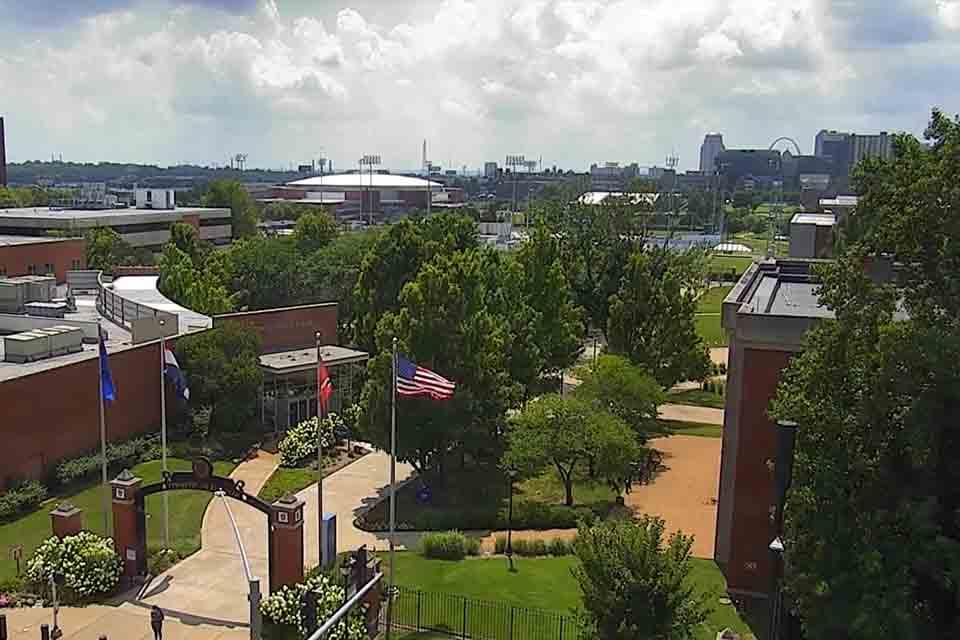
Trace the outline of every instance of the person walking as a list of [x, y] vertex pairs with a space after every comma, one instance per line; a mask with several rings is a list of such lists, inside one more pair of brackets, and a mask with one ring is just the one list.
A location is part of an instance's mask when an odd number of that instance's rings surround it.
[[164, 618], [164, 614], [158, 605], [152, 605], [150, 617], [151, 619], [151, 625], [154, 635], [154, 640], [162, 640], [162, 627]]

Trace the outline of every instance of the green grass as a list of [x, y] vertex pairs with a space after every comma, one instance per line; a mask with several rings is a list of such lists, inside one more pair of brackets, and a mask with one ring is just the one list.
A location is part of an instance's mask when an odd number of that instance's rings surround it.
[[724, 286], [722, 287], [714, 287], [709, 289], [701, 295], [697, 302], [697, 313], [720, 313], [722, 308], [722, 302], [734, 287], [730, 286]]
[[269, 478], [257, 496], [270, 504], [287, 495], [292, 495], [317, 482], [317, 471], [309, 468], [290, 468], [278, 467]]
[[706, 346], [713, 347], [727, 346], [727, 336], [721, 324], [721, 314], [711, 314], [709, 315], [696, 315], [695, 320], [696, 330], [698, 335]]
[[659, 419], [658, 422], [661, 428], [667, 433], [671, 435], [680, 435], [718, 438], [722, 437], [722, 426], [718, 425], [690, 422]]
[[754, 257], [715, 254], [710, 257], [708, 267], [711, 272], [729, 272], [731, 269], [735, 271], [737, 277], [743, 274], [750, 266], [754, 261]]
[[[39, 544], [52, 535], [49, 512], [59, 503], [66, 500], [83, 510], [83, 525], [85, 529], [102, 535], [104, 531], [102, 487], [96, 484], [71, 495], [55, 497], [44, 502], [35, 511], [16, 520], [0, 526], [0, 580], [11, 578], [16, 574], [16, 566], [8, 550], [14, 545], [23, 545], [24, 560], [28, 559]], [[210, 493], [199, 491], [169, 491], [171, 547], [183, 557], [200, 549], [200, 530], [204, 511], [211, 497]], [[148, 540], [148, 550], [158, 549], [162, 546], [163, 510], [161, 493], [146, 497]], [[144, 486], [161, 480], [161, 461], [151, 461], [133, 467], [132, 472], [143, 480]], [[183, 459], [169, 458], [168, 467], [174, 471], [190, 471], [192, 462]], [[214, 466], [217, 475], [228, 475], [234, 465], [228, 462], [217, 462]]]
[[725, 405], [725, 400], [724, 396], [711, 392], [700, 389], [693, 389], [684, 391], [670, 392], [666, 398], [670, 403], [691, 405], [722, 409]]
[[[580, 605], [580, 589], [571, 571], [579, 562], [574, 556], [542, 558], [513, 558], [517, 571], [511, 574], [504, 558], [478, 558], [459, 561], [429, 560], [413, 552], [396, 553], [396, 583], [402, 586], [433, 593], [448, 593], [484, 600], [504, 602], [521, 607], [533, 607], [568, 614]], [[693, 559], [692, 578], [701, 591], [713, 594], [710, 603], [714, 610], [705, 626], [698, 634], [698, 640], [713, 640], [717, 632], [728, 627], [742, 634], [751, 634], [751, 629], [740, 617], [733, 605], [721, 605], [718, 601], [725, 591], [725, 580], [713, 560]], [[427, 621], [433, 625], [445, 623], [452, 630], [460, 630], [461, 613], [448, 609], [450, 620], [440, 620], [441, 611], [433, 611], [435, 619]], [[410, 638], [426, 639], [432, 636], [410, 634]], [[406, 619], [405, 612], [399, 612]]]

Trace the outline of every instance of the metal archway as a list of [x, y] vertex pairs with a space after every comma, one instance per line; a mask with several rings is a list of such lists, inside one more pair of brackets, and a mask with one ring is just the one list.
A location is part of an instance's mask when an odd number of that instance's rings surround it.
[[785, 136], [781, 136], [774, 140], [769, 146], [768, 150], [773, 150], [776, 145], [781, 142], [788, 142], [793, 145], [797, 155], [802, 155], [802, 152], [798, 143], [793, 138]]
[[173, 490], [196, 490], [205, 491], [215, 494], [219, 492], [253, 507], [267, 516], [268, 540], [267, 556], [268, 564], [268, 575], [272, 578], [274, 571], [272, 514], [274, 510], [272, 506], [259, 498], [244, 491], [244, 481], [213, 475], [213, 464], [206, 458], [199, 458], [193, 461], [193, 470], [189, 472], [163, 472], [162, 481], [141, 487], [135, 498], [138, 545], [143, 551], [138, 558], [138, 573], [146, 574], [146, 543], [147, 539], [145, 498], [150, 495]]

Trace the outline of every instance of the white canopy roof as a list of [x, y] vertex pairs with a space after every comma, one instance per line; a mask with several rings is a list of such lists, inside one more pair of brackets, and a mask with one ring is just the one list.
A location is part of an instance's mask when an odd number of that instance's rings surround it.
[[334, 174], [307, 178], [286, 183], [286, 186], [317, 189], [321, 188], [342, 189], [354, 189], [371, 188], [378, 189], [411, 190], [444, 189], [444, 184], [416, 177], [379, 173], [369, 174], [349, 173], [347, 174]]

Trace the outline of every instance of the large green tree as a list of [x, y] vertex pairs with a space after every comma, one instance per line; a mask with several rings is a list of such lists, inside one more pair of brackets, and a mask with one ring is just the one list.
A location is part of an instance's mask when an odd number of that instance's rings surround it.
[[549, 394], [530, 401], [519, 415], [512, 419], [507, 436], [508, 445], [502, 461], [505, 466], [514, 467], [527, 476], [537, 475], [549, 468], [555, 471], [565, 489], [565, 504], [571, 507], [574, 503], [573, 486], [577, 473], [585, 471], [591, 464], [595, 471], [619, 489], [628, 475], [630, 466], [639, 457], [639, 446], [631, 429], [623, 421], [609, 413], [600, 411], [574, 397]]
[[533, 312], [533, 333], [526, 338], [539, 347], [540, 365], [538, 375], [553, 374], [571, 366], [575, 361], [579, 352], [584, 329], [580, 311], [575, 305], [571, 289], [564, 273], [559, 243], [546, 225], [540, 224], [533, 229], [527, 242], [523, 244], [517, 253], [524, 299]]
[[144, 261], [143, 251], [137, 251], [115, 231], [109, 227], [96, 227], [91, 229], [85, 234], [86, 260], [88, 268], [110, 272], [115, 266], [141, 263], [150, 264], [152, 261]]
[[697, 298], [702, 286], [704, 263], [702, 251], [694, 250], [680, 253], [664, 247], [651, 247], [633, 252], [619, 290], [610, 300], [608, 346], [612, 353], [623, 355], [650, 372], [663, 387], [667, 388], [684, 379], [702, 379], [709, 367], [709, 356], [696, 331], [695, 320]]
[[586, 625], [588, 637], [604, 640], [690, 640], [697, 637], [710, 612], [709, 599], [714, 595], [698, 591], [693, 575], [691, 548], [694, 539], [676, 532], [666, 539], [664, 520], [642, 515], [638, 521], [610, 521], [580, 528], [573, 547], [580, 563], [573, 571], [581, 589], [583, 605], [582, 618]]
[[238, 323], [227, 323], [212, 329], [182, 337], [177, 340], [176, 349], [178, 360], [187, 378], [191, 393], [190, 401], [193, 406], [211, 406], [210, 426], [219, 430], [234, 431], [244, 429], [256, 413], [258, 395], [262, 378], [259, 366], [260, 341], [256, 333]]
[[210, 182], [202, 199], [203, 205], [207, 207], [225, 207], [231, 210], [233, 234], [234, 238], [245, 238], [255, 235], [257, 230], [257, 208], [253, 199], [241, 183], [234, 180], [215, 180]]
[[928, 148], [907, 135], [895, 138], [895, 159], [864, 163], [856, 179], [861, 196], [847, 251], [836, 263], [824, 268], [820, 298], [835, 314], [835, 320], [823, 321], [808, 337], [806, 349], [789, 367], [774, 402], [773, 414], [799, 423], [793, 481], [785, 513], [786, 586], [809, 639], [944, 638], [960, 636], [960, 471], [954, 455], [960, 447], [960, 367], [960, 284], [960, 123], [935, 111], [927, 130]]
[[239, 296], [239, 307], [254, 310], [286, 306], [295, 304], [298, 278], [299, 255], [293, 242], [286, 238], [253, 237], [236, 243], [230, 249], [230, 272], [233, 277], [232, 290]]
[[298, 218], [294, 228], [293, 238], [297, 248], [302, 254], [311, 253], [329, 244], [338, 235], [338, 229], [335, 220], [323, 210], [318, 213], [307, 213]]
[[614, 414], [631, 426], [641, 443], [645, 443], [651, 433], [657, 430], [658, 407], [665, 401], [666, 397], [661, 387], [655, 379], [644, 370], [623, 357], [609, 354], [604, 354], [599, 356], [594, 364], [578, 369], [577, 374], [581, 382], [573, 394], [603, 411]]

